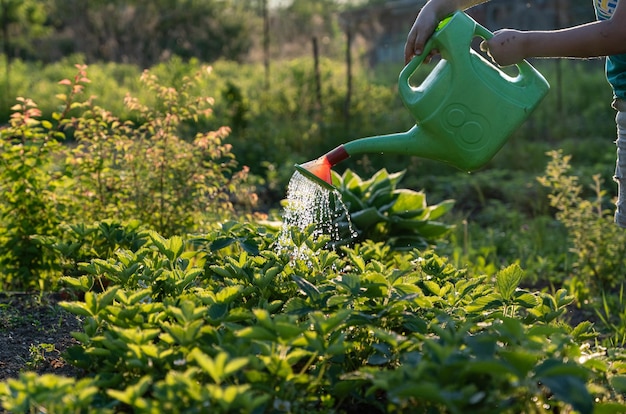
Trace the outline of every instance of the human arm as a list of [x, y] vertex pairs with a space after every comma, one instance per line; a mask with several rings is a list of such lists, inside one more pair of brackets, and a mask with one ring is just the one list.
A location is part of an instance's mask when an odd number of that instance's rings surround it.
[[598, 57], [626, 53], [626, 0], [621, 0], [618, 4], [610, 20], [598, 21], [564, 29], [548, 31], [521, 31], [506, 29], [495, 32], [494, 37], [485, 42], [488, 53], [499, 65], [504, 66], [513, 64], [530, 57], [558, 57], [585, 58]]
[[431, 36], [439, 22], [448, 15], [458, 10], [464, 10], [488, 0], [429, 0], [420, 11], [408, 35], [404, 51], [405, 63], [407, 63], [416, 55], [421, 54], [427, 40]]

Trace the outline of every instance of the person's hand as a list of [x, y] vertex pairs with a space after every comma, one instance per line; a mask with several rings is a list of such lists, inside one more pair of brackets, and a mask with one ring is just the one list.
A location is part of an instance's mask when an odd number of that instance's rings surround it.
[[405, 64], [407, 64], [414, 56], [419, 55], [423, 52], [425, 45], [427, 41], [433, 33], [438, 23], [437, 15], [427, 7], [423, 7], [419, 13], [413, 25], [408, 34], [404, 52]]
[[490, 39], [482, 42], [480, 46], [482, 51], [486, 52], [499, 66], [507, 66], [519, 63], [526, 58], [524, 42], [525, 32], [509, 29], [503, 29], [498, 31], [494, 32], [494, 36]]

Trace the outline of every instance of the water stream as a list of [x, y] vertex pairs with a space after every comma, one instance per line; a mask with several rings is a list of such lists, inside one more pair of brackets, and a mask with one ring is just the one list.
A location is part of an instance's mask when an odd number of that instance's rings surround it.
[[289, 182], [286, 202], [283, 213], [283, 224], [278, 239], [277, 249], [279, 253], [288, 252], [293, 259], [307, 260], [312, 253], [306, 244], [297, 247], [291, 239], [291, 228], [295, 227], [302, 231], [314, 224], [314, 228], [312, 236], [315, 240], [324, 235], [330, 236], [330, 244], [340, 241], [342, 237], [337, 219], [344, 215], [347, 217], [350, 237], [355, 238], [357, 234], [352, 225], [347, 207], [341, 199], [341, 194], [337, 190], [329, 191], [296, 171]]

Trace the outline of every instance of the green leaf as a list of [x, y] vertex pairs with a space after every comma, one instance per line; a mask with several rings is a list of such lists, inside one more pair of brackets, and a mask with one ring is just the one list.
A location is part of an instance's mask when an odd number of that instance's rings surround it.
[[362, 230], [366, 230], [380, 222], [384, 222], [388, 219], [379, 213], [379, 211], [374, 207], [369, 207], [369, 208], [358, 211], [350, 215], [351, 220], [354, 226]]
[[312, 308], [308, 302], [300, 297], [291, 297], [286, 303], [283, 309], [283, 311], [287, 314], [301, 315], [305, 315], [309, 313], [312, 309]]
[[626, 376], [620, 375], [613, 375], [609, 380], [609, 381], [611, 385], [617, 392], [622, 393], [626, 393]]
[[414, 218], [421, 215], [424, 211], [426, 207], [426, 195], [422, 192], [417, 192], [407, 189], [399, 189], [395, 191], [397, 195], [396, 201], [389, 211], [390, 213], [397, 214], [401, 217], [408, 218]]
[[227, 269], [221, 266], [216, 265], [212, 265], [208, 267], [210, 270], [219, 276], [223, 278], [231, 278], [237, 276], [230, 271], [230, 265], [228, 269]]
[[229, 358], [228, 354], [224, 352], [220, 352], [213, 358], [205, 354], [197, 348], [194, 348], [189, 355], [189, 359], [198, 363], [199, 366], [208, 374], [209, 374], [216, 384], [220, 384], [227, 378], [247, 365], [249, 361], [248, 358], [241, 357], [237, 358]]
[[226, 286], [219, 290], [216, 294], [216, 299], [218, 303], [222, 303], [229, 304], [239, 297], [244, 288], [242, 285], [229, 285], [231, 286]]
[[61, 281], [65, 283], [70, 287], [85, 292], [89, 290], [93, 287], [93, 276], [89, 275], [84, 275], [77, 277], [71, 277], [65, 276], [61, 278]]
[[441, 289], [439, 285], [439, 284], [434, 281], [430, 280], [424, 280], [423, 283], [424, 285], [430, 292], [431, 293], [436, 296], [440, 296], [441, 294]]
[[335, 330], [349, 318], [353, 311], [350, 309], [341, 309], [330, 315], [323, 314], [319, 312], [314, 312], [308, 315], [313, 320], [313, 324], [320, 334], [326, 335], [330, 333]]
[[522, 350], [508, 350], [504, 349], [497, 352], [501, 357], [513, 367], [516, 369], [517, 376], [520, 378], [525, 378], [528, 374], [535, 366], [540, 358], [540, 355]]
[[166, 244], [167, 242], [165, 238], [164, 238], [156, 232], [154, 231], [150, 231], [149, 236], [154, 245], [156, 245], [159, 251], [164, 254], [167, 250]]
[[431, 220], [435, 220], [452, 210], [455, 204], [455, 200], [445, 200], [440, 203], [436, 205], [429, 208], [429, 212], [428, 219]]
[[250, 239], [246, 239], [242, 241], [241, 240], [240, 245], [244, 251], [251, 255], [256, 256], [260, 254], [259, 246], [258, 245], [254, 240]]
[[351, 295], [359, 295], [361, 292], [361, 280], [360, 276], [352, 273], [344, 274], [333, 280], [337, 285], [342, 287], [349, 291]]
[[306, 296], [310, 298], [313, 302], [317, 302], [321, 298], [321, 294], [317, 287], [305, 279], [301, 277], [296, 275], [292, 275], [291, 277]]
[[115, 286], [109, 288], [104, 292], [98, 295], [98, 309], [100, 310], [112, 304], [115, 298], [120, 287], [119, 286]]
[[520, 268], [518, 264], [513, 264], [498, 272], [496, 276], [496, 286], [503, 299], [506, 301], [510, 300], [515, 290], [516, 290], [524, 275], [524, 271]]
[[236, 238], [232, 237], [222, 237], [213, 241], [210, 245], [210, 249], [214, 252], [229, 246], [235, 242], [236, 242]]
[[252, 311], [256, 318], [256, 322], [261, 326], [269, 330], [274, 330], [274, 324], [272, 319], [268, 311], [264, 309], [253, 309]]
[[277, 341], [277, 335], [267, 329], [260, 326], [250, 326], [241, 329], [235, 332], [236, 337], [245, 338], [250, 340], [273, 341]]
[[515, 303], [524, 307], [525, 308], [534, 308], [540, 304], [540, 299], [536, 296], [526, 291], [517, 291], [514, 295], [514, 299]]
[[597, 335], [593, 332], [593, 324], [589, 321], [583, 321], [576, 326], [572, 331], [571, 334], [574, 339], [578, 341], [582, 341], [590, 339]]
[[496, 293], [492, 293], [480, 297], [475, 300], [471, 305], [466, 306], [466, 311], [471, 313], [485, 311], [483, 310], [499, 309], [503, 304], [501, 295]]
[[582, 414], [591, 414], [593, 411], [593, 397], [586, 388], [585, 381], [578, 377], [563, 375], [558, 376], [542, 377], [538, 378], [558, 399], [570, 405], [578, 412]]
[[377, 208], [378, 211], [382, 213], [386, 213], [395, 202], [396, 197], [397, 197], [392, 188], [385, 186], [374, 191], [370, 196], [368, 200], [368, 204]]
[[118, 390], [108, 389], [107, 394], [113, 398], [131, 406], [137, 408], [148, 408], [144, 406], [145, 402], [140, 397], [146, 393], [152, 383], [152, 379], [151, 376], [146, 375], [139, 380], [136, 384], [128, 386], [124, 391]]
[[364, 258], [360, 255], [355, 253], [356, 252], [349, 252], [349, 256], [352, 263], [356, 268], [361, 273], [365, 272], [365, 268], [366, 266]]
[[305, 328], [298, 325], [292, 322], [277, 321], [275, 324], [275, 329], [280, 339], [285, 340], [291, 340], [297, 337], [302, 334], [305, 330]]

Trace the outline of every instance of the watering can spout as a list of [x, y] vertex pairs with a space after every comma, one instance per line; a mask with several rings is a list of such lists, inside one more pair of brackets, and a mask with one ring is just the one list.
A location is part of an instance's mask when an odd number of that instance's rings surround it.
[[323, 156], [305, 163], [295, 165], [296, 170], [306, 177], [317, 183], [323, 187], [332, 191], [334, 189], [332, 182], [331, 168], [338, 163], [346, 159], [350, 156], [345, 149], [344, 145], [340, 145]]
[[430, 145], [431, 140], [424, 136], [422, 131], [418, 126], [414, 126], [411, 130], [403, 133], [399, 133], [362, 138], [342, 144], [326, 154], [314, 160], [301, 164], [296, 164], [295, 167], [301, 174], [322, 186], [332, 191], [333, 190], [331, 170], [333, 166], [353, 155], [371, 153], [383, 153], [416, 154], [433, 158], [438, 158], [437, 152], [433, 150], [439, 147]]

